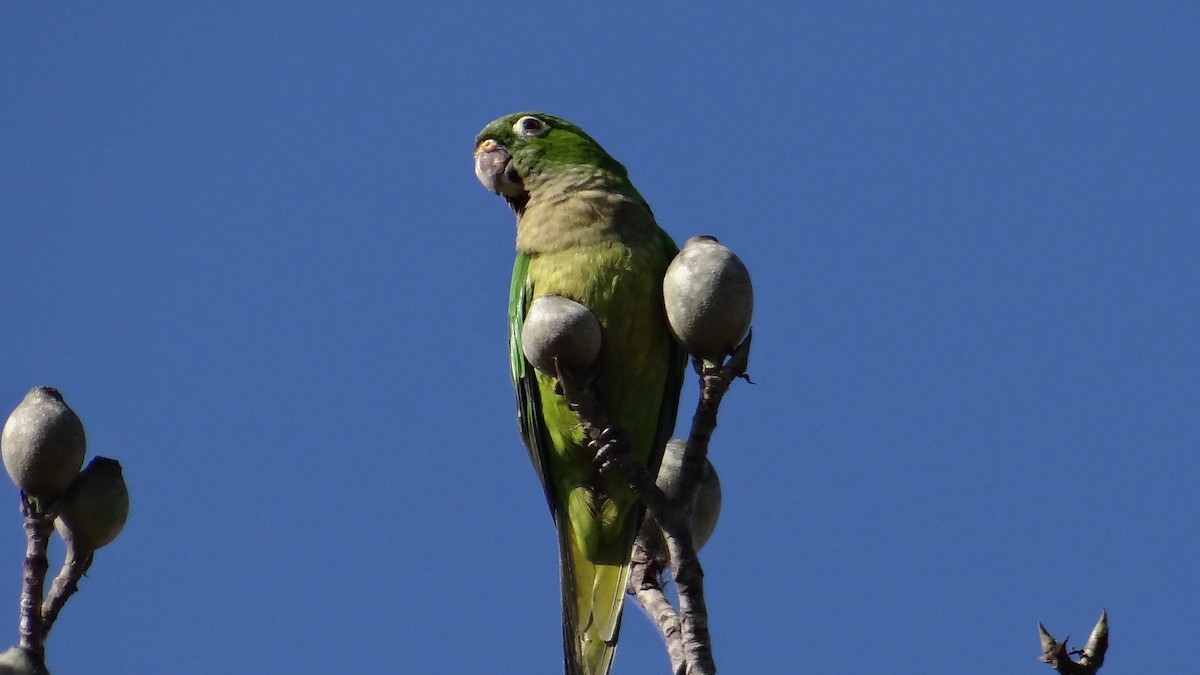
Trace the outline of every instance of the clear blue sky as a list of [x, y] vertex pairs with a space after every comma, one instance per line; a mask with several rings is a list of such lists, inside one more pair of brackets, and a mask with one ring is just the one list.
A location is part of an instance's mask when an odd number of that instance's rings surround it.
[[[625, 164], [665, 228], [679, 239], [713, 233], [744, 257], [757, 283], [753, 379], [731, 392], [711, 453], [724, 482], [725, 514], [704, 556], [717, 661], [725, 673], [962, 673], [1042, 673], [1035, 622], [1083, 639], [1104, 606], [1113, 618], [1108, 673], [1144, 672], [1193, 642], [1200, 601], [1200, 55], [1196, 3], [1025, 2], [604, 4], [604, 8], [522, 3], [3, 3], [0, 22], [0, 401], [6, 414], [33, 384], [57, 385], [87, 425], [90, 452], [122, 460], [134, 506], [126, 531], [98, 560], [49, 639], [49, 664], [57, 674], [366, 673], [556, 673], [561, 659], [555, 537], [542, 494], [517, 435], [506, 357], [505, 318], [514, 218], [472, 175], [473, 134], [493, 117], [523, 109], [544, 110], [578, 122]], [[0, 488], [12, 507], [0, 522], [0, 573], [10, 589], [0, 642], [14, 643], [23, 541], [15, 488]], [[617, 673], [666, 673], [666, 658], [649, 622], [634, 607], [626, 614]]]

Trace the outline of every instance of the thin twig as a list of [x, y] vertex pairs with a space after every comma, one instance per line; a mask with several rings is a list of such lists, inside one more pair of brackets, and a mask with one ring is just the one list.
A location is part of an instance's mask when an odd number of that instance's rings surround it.
[[[716, 673], [712, 650], [706, 603], [703, 591], [703, 571], [693, 545], [689, 514], [680, 528], [678, 522], [660, 523], [670, 556], [679, 602], [679, 612], [684, 651], [690, 675]], [[701, 482], [709, 445], [717, 424], [717, 415], [721, 401], [734, 380], [745, 375], [748, 364], [752, 334], [748, 334], [727, 363], [720, 367], [703, 366], [700, 361], [693, 361], [700, 376], [700, 395], [681, 462], [681, 475], [683, 503], [690, 506], [695, 489]]]
[[27, 548], [23, 568], [23, 584], [20, 605], [19, 634], [19, 646], [39, 658], [44, 658], [46, 635], [42, 618], [42, 604], [45, 580], [49, 565], [47, 557], [48, 542], [56, 513], [54, 508], [42, 509], [38, 501], [22, 494], [22, 510], [25, 517], [24, 524], [27, 540]]
[[59, 614], [68, 600], [78, 589], [78, 583], [90, 568], [94, 556], [90, 553], [84, 557], [79, 557], [73, 548], [69, 548], [66, 558], [59, 573], [52, 583], [50, 591], [41, 608], [44, 633], [48, 635]]
[[664, 566], [669, 564], [666, 560], [650, 556], [641, 546], [635, 544], [631, 560], [630, 589], [657, 627], [664, 640], [670, 661], [672, 675], [684, 675], [686, 671], [686, 659], [683, 649], [680, 620], [677, 612], [664, 594], [661, 579]]

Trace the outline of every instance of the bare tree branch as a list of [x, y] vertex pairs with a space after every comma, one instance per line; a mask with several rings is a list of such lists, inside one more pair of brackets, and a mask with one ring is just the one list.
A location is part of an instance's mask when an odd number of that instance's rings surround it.
[[78, 583], [90, 568], [94, 557], [90, 552], [85, 559], [77, 557], [74, 550], [69, 549], [61, 570], [53, 582], [48, 596], [42, 604], [41, 609], [44, 633], [48, 635], [59, 614], [68, 600], [78, 589]]
[[22, 493], [22, 511], [25, 517], [24, 524], [27, 540], [27, 549], [23, 567], [23, 584], [20, 602], [19, 647], [39, 659], [44, 657], [46, 634], [42, 617], [42, 604], [45, 580], [49, 565], [47, 557], [48, 544], [56, 512], [54, 507], [43, 509], [36, 499], [31, 498]]
[[711, 439], [717, 425], [717, 415], [721, 401], [734, 380], [745, 375], [748, 364], [752, 334], [748, 334], [726, 364], [720, 367], [705, 366], [698, 359], [693, 362], [700, 376], [700, 394], [681, 464], [682, 504], [672, 515], [679, 516], [664, 522], [655, 515], [663, 532], [670, 556], [678, 598], [681, 630], [688, 675], [699, 675], [717, 672], [712, 653], [706, 604], [703, 591], [703, 571], [693, 545], [691, 529], [691, 512], [692, 496], [701, 481]]
[[685, 675], [687, 663], [683, 648], [682, 633], [679, 616], [675, 608], [666, 597], [663, 590], [661, 577], [669, 563], [665, 558], [658, 558], [651, 556], [639, 545], [635, 544], [631, 562], [630, 589], [656, 626], [664, 640], [670, 661], [672, 675]]

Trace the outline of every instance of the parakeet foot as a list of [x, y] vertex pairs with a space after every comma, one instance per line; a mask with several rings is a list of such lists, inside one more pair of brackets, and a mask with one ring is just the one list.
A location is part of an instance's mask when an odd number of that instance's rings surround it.
[[630, 449], [631, 438], [628, 432], [623, 428], [615, 426], [608, 426], [594, 432], [588, 444], [589, 449], [595, 451], [595, 463], [602, 475], [608, 475], [615, 471], [620, 470], [630, 473], [640, 468]]

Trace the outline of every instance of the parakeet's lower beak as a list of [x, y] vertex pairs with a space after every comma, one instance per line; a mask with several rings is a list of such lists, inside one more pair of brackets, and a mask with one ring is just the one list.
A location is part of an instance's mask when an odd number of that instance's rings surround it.
[[494, 193], [510, 197], [523, 197], [526, 193], [523, 183], [513, 164], [510, 151], [494, 139], [485, 139], [476, 148], [474, 158], [476, 176], [483, 186]]

